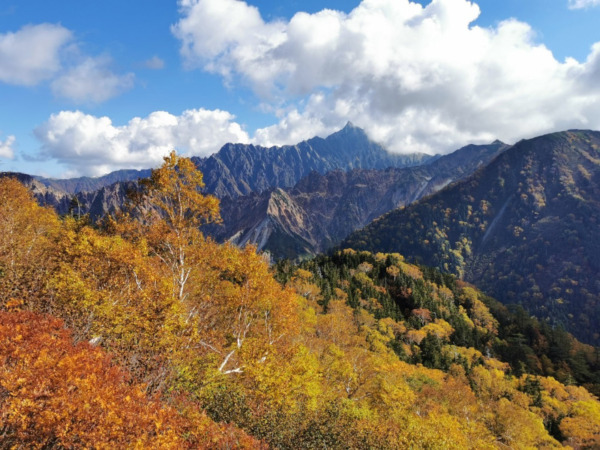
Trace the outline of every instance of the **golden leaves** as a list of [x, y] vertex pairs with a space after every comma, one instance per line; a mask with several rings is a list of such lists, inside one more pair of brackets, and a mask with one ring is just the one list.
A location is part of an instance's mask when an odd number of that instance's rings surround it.
[[[290, 275], [288, 288], [276, 283], [266, 262], [250, 247], [242, 250], [205, 239], [197, 226], [216, 219], [218, 204], [201, 195], [202, 177], [189, 161], [171, 154], [145, 185], [152, 213], [137, 222], [126, 216], [110, 219], [102, 231], [71, 219], [62, 221], [36, 206], [29, 195], [13, 183], [0, 184], [0, 192], [12, 194], [22, 203], [21, 211], [7, 198], [0, 221], [0, 290], [6, 311], [0, 314], [0, 437], [11, 445], [28, 446], [178, 448], [186, 447], [259, 448], [262, 444], [231, 426], [216, 425], [191, 398], [195, 398], [216, 419], [232, 422], [279, 447], [411, 448], [492, 448], [496, 442], [516, 448], [559, 445], [543, 428], [553, 420], [572, 446], [597, 446], [598, 402], [582, 388], [563, 385], [550, 378], [535, 379], [540, 391], [535, 403], [523, 388], [524, 380], [507, 376], [507, 365], [472, 348], [445, 345], [461, 322], [468, 333], [477, 331], [493, 337], [499, 326], [476, 290], [460, 284], [455, 291], [430, 281], [427, 270], [409, 264], [399, 255], [378, 254], [366, 261], [370, 254], [346, 251], [340, 255], [357, 263], [345, 279], [340, 276], [328, 292], [321, 292], [322, 275], [301, 269]], [[395, 318], [407, 317], [406, 323], [383, 315], [379, 300], [395, 289], [401, 299], [415, 301]], [[428, 343], [450, 369], [446, 372], [400, 361], [404, 352], [419, 361]], [[85, 343], [76, 346], [59, 320], [18, 310], [22, 307], [55, 313], [73, 327], [76, 342], [94, 338], [95, 347]], [[18, 280], [19, 289], [6, 282], [12, 269], [11, 282]], [[103, 351], [110, 351], [123, 372]], [[28, 248], [27, 239], [32, 239], [39, 248]], [[379, 273], [387, 287], [378, 286]], [[20, 226], [26, 239], [17, 236]]]

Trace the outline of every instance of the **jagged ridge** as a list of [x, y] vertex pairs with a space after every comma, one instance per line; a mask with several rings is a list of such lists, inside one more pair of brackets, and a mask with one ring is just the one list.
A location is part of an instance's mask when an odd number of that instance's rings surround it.
[[389, 168], [385, 170], [369, 170], [357, 169], [346, 172], [338, 170], [323, 175], [314, 171], [292, 188], [273, 190], [263, 193], [223, 200], [221, 212], [225, 224], [219, 227], [211, 227], [208, 231], [220, 241], [229, 240], [239, 245], [250, 243], [256, 244], [259, 250], [268, 251], [275, 259], [286, 258], [304, 258], [326, 250], [336, 244], [353, 231], [367, 224], [377, 217], [397, 207], [409, 204], [444, 187], [454, 181], [474, 172], [479, 167], [487, 163], [508, 146], [500, 142], [481, 146], [470, 145], [428, 164], [409, 168]]

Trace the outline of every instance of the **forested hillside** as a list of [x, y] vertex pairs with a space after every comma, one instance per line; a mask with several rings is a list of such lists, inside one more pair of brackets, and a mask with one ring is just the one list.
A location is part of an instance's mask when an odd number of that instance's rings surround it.
[[417, 203], [390, 213], [349, 237], [343, 246], [373, 251], [398, 251], [411, 259], [452, 273], [472, 283], [504, 303], [519, 303], [530, 312], [553, 326], [562, 324], [579, 338], [590, 343], [599, 343], [600, 305], [600, 257], [600, 133], [591, 131], [567, 131], [522, 141], [509, 149], [472, 177]]
[[[203, 181], [191, 161], [173, 154], [144, 182], [131, 214], [108, 218], [99, 228], [73, 216], [59, 219], [55, 212], [38, 206], [27, 189], [11, 178], [0, 181], [0, 438], [10, 446], [54, 448], [74, 447], [233, 448], [489, 448], [592, 447], [600, 445], [600, 402], [579, 383], [594, 389], [595, 378], [583, 379], [582, 370], [596, 370], [593, 351], [570, 338], [541, 330], [540, 348], [522, 344], [526, 357], [503, 363], [505, 333], [519, 333], [526, 321], [518, 316], [493, 317], [487, 299], [473, 288], [456, 282], [452, 278], [408, 264], [398, 255], [371, 255], [346, 251], [333, 260], [321, 259], [304, 268], [282, 267], [276, 280], [266, 261], [252, 249], [216, 244], [199, 233], [198, 226], [219, 220], [218, 199], [198, 193]], [[547, 345], [567, 351], [565, 366], [549, 355], [549, 363], [542, 360], [542, 337], [558, 340]], [[530, 372], [530, 352], [548, 367]], [[503, 322], [516, 321], [512, 330]]]
[[583, 384], [592, 392], [600, 395], [600, 349], [579, 342], [561, 327], [551, 328], [546, 322], [539, 322], [518, 305], [506, 306], [479, 291], [475, 287], [432, 268], [410, 265], [399, 253], [387, 254], [345, 249], [330, 256], [320, 256], [300, 264], [298, 269], [286, 261], [279, 262], [277, 277], [284, 282], [293, 274], [302, 274], [319, 288], [319, 304], [326, 310], [330, 300], [340, 293], [355, 310], [367, 310], [377, 319], [392, 318], [405, 333], [395, 349], [399, 357], [406, 361], [444, 370], [458, 362], [468, 367], [468, 363], [455, 353], [455, 346], [469, 348], [477, 354], [495, 358], [509, 364], [509, 373], [518, 377], [525, 373], [556, 377], [560, 382]]

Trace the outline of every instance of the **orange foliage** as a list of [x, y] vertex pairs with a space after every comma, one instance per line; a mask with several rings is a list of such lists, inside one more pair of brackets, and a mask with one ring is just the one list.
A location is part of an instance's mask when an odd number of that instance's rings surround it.
[[129, 375], [111, 364], [110, 360], [102, 351], [87, 344], [73, 346], [69, 333], [57, 319], [28, 312], [4, 313], [0, 314], [0, 438], [4, 445], [26, 446], [31, 448], [64, 447], [111, 448], [138, 447], [145, 448], [224, 447], [239, 446], [254, 449], [260, 444], [240, 431], [214, 424], [203, 413], [195, 413], [193, 424], [173, 409], [146, 395], [143, 386], [129, 384]]
[[425, 308], [419, 308], [411, 311], [411, 314], [419, 319], [423, 325], [430, 322], [432, 318], [431, 317], [431, 311]]

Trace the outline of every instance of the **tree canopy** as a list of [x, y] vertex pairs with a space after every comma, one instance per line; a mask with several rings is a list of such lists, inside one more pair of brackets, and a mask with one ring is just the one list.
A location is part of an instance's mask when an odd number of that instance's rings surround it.
[[[12, 180], [0, 179], [0, 406], [0, 439], [12, 446], [41, 448], [116, 446], [120, 447], [297, 448], [527, 448], [600, 445], [599, 401], [583, 387], [585, 370], [593, 387], [592, 350], [563, 335], [531, 326], [530, 318], [510, 314], [475, 289], [439, 272], [409, 264], [398, 254], [373, 254], [348, 250], [333, 257], [323, 257], [298, 267], [283, 262], [275, 271], [253, 247], [242, 249], [205, 239], [198, 226], [218, 218], [218, 203], [201, 193], [202, 178], [187, 159], [171, 154], [143, 185], [136, 212], [116, 216], [98, 228], [77, 217], [60, 217], [37, 206], [25, 188]], [[511, 349], [525, 354], [511, 355]]]

